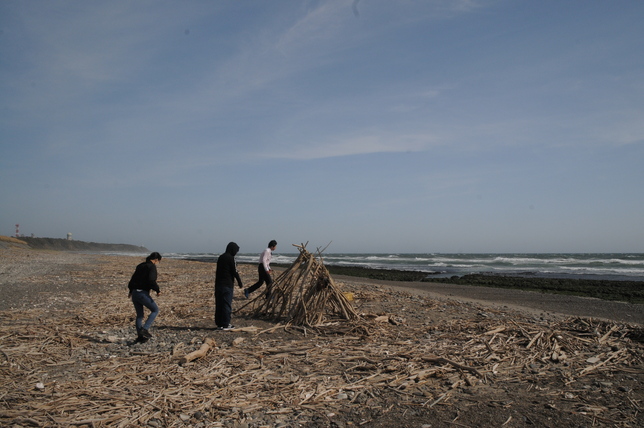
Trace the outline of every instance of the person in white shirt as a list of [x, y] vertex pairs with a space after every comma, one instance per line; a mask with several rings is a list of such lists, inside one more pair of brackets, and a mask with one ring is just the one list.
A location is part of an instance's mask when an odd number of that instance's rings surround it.
[[258, 270], [259, 279], [254, 285], [244, 290], [244, 296], [248, 299], [251, 293], [257, 290], [265, 282], [269, 294], [273, 281], [271, 275], [272, 269], [270, 268], [270, 264], [272, 257], [272, 252], [277, 248], [277, 243], [275, 240], [271, 240], [268, 245], [268, 246], [260, 255]]

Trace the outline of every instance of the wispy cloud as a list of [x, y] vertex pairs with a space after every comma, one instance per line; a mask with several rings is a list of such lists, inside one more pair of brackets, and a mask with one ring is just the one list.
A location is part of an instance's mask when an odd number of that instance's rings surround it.
[[301, 160], [308, 160], [335, 157], [377, 153], [418, 152], [428, 150], [434, 143], [434, 138], [426, 135], [395, 135], [388, 136], [380, 134], [358, 136], [332, 139], [324, 141], [313, 141], [289, 147], [285, 150], [279, 150], [266, 155], [270, 157]]

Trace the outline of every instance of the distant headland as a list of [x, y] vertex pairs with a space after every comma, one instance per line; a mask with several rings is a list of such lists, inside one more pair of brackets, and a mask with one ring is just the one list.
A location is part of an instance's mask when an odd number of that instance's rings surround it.
[[140, 253], [150, 253], [146, 247], [127, 244], [116, 244], [87, 242], [75, 240], [56, 238], [46, 238], [24, 237], [15, 238], [0, 236], [0, 243], [9, 244], [9, 243], [16, 244], [22, 243], [33, 249], [46, 250], [69, 251], [115, 252]]

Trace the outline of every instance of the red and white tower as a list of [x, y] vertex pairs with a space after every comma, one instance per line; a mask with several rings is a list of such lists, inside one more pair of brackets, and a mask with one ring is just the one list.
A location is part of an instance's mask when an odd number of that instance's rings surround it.
[[16, 238], [20, 237], [19, 230], [19, 224], [14, 225], [16, 226], [16, 232], [15, 236]]

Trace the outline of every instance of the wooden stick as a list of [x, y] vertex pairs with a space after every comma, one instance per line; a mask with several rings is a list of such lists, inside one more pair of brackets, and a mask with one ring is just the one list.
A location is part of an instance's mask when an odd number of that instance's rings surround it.
[[423, 361], [435, 363], [446, 363], [451, 365], [459, 369], [468, 371], [480, 377], [484, 377], [479, 371], [472, 367], [462, 365], [442, 357], [422, 357]]
[[614, 331], [618, 330], [618, 326], [617, 325], [613, 325], [609, 331], [603, 336], [599, 339], [599, 343], [602, 344], [607, 340]]
[[216, 341], [211, 338], [206, 338], [200, 349], [192, 352], [186, 355], [180, 359], [179, 363], [182, 364], [189, 362], [202, 357], [206, 355], [210, 349], [216, 345]]

